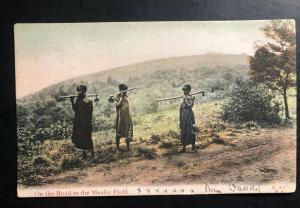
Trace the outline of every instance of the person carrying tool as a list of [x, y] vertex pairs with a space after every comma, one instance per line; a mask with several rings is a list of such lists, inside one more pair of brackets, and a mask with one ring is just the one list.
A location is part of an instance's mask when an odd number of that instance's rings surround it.
[[119, 150], [120, 138], [126, 138], [127, 150], [130, 150], [130, 141], [132, 141], [133, 133], [133, 125], [130, 108], [130, 102], [127, 93], [128, 89], [127, 85], [123, 84], [119, 84], [119, 91], [120, 91], [117, 95], [109, 97], [109, 102], [113, 103], [114, 101], [116, 104], [116, 119], [115, 123], [116, 135], [116, 144], [117, 150]]
[[181, 132], [181, 137], [182, 148], [179, 152], [186, 152], [186, 146], [190, 144], [192, 145], [192, 151], [194, 152], [196, 151], [195, 144], [195, 135], [193, 131], [195, 124], [195, 118], [194, 113], [192, 109], [194, 104], [195, 98], [194, 96], [190, 95], [191, 87], [189, 84], [185, 84], [182, 89], [184, 94], [182, 98], [183, 98], [183, 101], [180, 107], [180, 113], [179, 117], [180, 125], [179, 125]]
[[74, 102], [75, 98], [74, 96], [70, 97], [70, 102], [71, 100], [72, 107], [75, 113], [75, 116], [73, 124], [72, 141], [76, 148], [83, 150], [83, 158], [87, 158], [87, 152], [91, 152], [91, 156], [94, 157], [93, 143], [92, 138], [92, 121], [93, 105], [93, 101], [87, 98], [86, 94], [87, 88], [85, 85], [79, 85], [76, 90], [78, 94], [76, 101]]

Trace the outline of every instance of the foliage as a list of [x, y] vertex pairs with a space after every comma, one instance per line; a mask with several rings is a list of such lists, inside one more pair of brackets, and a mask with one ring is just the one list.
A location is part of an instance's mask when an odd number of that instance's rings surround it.
[[[98, 93], [100, 101], [94, 106], [93, 119], [93, 137], [96, 153], [95, 163], [107, 163], [126, 158], [133, 157], [141, 159], [156, 159], [160, 153], [173, 154], [180, 145], [178, 123], [178, 113], [181, 100], [177, 100], [159, 103], [154, 99], [181, 95], [183, 84], [190, 83], [193, 87], [192, 91], [205, 90], [208, 94], [204, 97], [196, 97], [194, 112], [198, 121], [205, 121], [209, 118], [215, 117], [212, 122], [203, 127], [221, 131], [224, 127], [224, 123], [214, 116], [219, 113], [222, 100], [227, 94], [227, 89], [232, 88], [233, 80], [239, 76], [245, 76], [249, 69], [248, 65], [221, 65], [188, 67], [181, 70], [175, 65], [171, 65], [167, 70], [158, 65], [155, 71], [148, 72], [143, 75], [135, 74], [125, 78], [112, 75], [102, 80], [88, 78], [84, 80], [68, 81], [50, 87], [36, 94], [17, 101], [18, 137], [18, 181], [25, 184], [39, 181], [41, 176], [47, 176], [76, 168], [83, 168], [91, 163], [82, 159], [71, 143], [70, 138], [74, 113], [68, 100], [56, 103], [51, 95], [56, 94], [64, 95], [73, 93], [76, 83], [85, 83], [88, 87], [88, 93]], [[118, 92], [118, 85], [121, 81], [126, 83], [131, 87], [136, 86], [140, 88], [129, 93], [134, 125], [134, 139], [132, 152], [123, 152], [115, 153], [114, 138], [115, 132], [113, 131], [115, 116], [115, 105], [108, 103], [107, 100], [110, 95]], [[156, 148], [162, 148], [158, 152]]]
[[28, 128], [17, 128], [17, 140], [18, 138], [17, 147], [17, 161], [18, 165], [17, 170], [17, 174], [18, 182], [21, 183], [29, 183], [33, 181], [37, 180], [37, 173], [36, 175], [37, 166], [33, 165], [35, 157], [40, 154], [41, 150], [41, 143], [35, 139], [34, 135], [30, 132], [34, 129]]
[[[226, 90], [231, 85], [233, 77], [241, 76], [245, 76], [249, 67], [246, 65], [226, 65], [220, 66], [216, 65], [212, 67], [204, 66], [198, 66], [193, 69], [189, 69], [179, 70], [175, 67], [174, 69], [165, 69], [161, 68], [144, 76], [129, 76], [127, 80], [121, 80], [131, 87], [139, 87], [138, 89], [128, 93], [130, 101], [132, 113], [135, 115], [144, 115], [150, 113], [155, 113], [167, 108], [171, 105], [178, 105], [178, 101], [174, 101], [159, 103], [155, 101], [158, 98], [178, 96], [182, 94], [182, 86], [187, 83], [192, 84], [192, 91], [203, 90], [208, 91], [207, 96], [196, 100], [197, 103], [203, 100], [208, 101], [214, 100], [222, 98]], [[74, 90], [76, 83], [72, 81], [67, 81], [47, 88], [34, 95], [28, 96], [17, 101], [18, 126], [27, 121], [26, 125], [30, 125], [36, 128], [48, 128], [50, 124], [54, 124], [58, 121], [64, 121], [71, 124], [74, 118], [74, 114], [70, 102], [67, 98], [64, 102], [56, 102], [53, 95], [61, 95], [74, 94]], [[110, 95], [118, 92], [118, 85], [121, 81], [113, 76], [109, 76], [104, 80], [96, 80], [87, 78], [83, 80], [78, 81], [78, 83], [86, 83], [88, 87], [88, 93], [99, 93], [99, 100], [98, 104], [94, 106], [93, 119], [93, 132], [103, 131], [113, 127], [115, 116], [115, 105], [108, 102], [107, 100]]]
[[251, 79], [255, 81], [264, 83], [268, 85], [271, 89], [279, 91], [283, 97], [285, 108], [285, 112], [286, 118], [290, 118], [289, 113], [287, 97], [287, 91], [290, 86], [295, 86], [296, 74], [296, 44], [295, 25], [294, 21], [290, 20], [284, 21], [274, 21], [269, 25], [263, 28], [264, 33], [269, 40], [267, 44], [259, 46], [256, 51], [253, 57], [250, 57], [250, 75]]
[[43, 141], [47, 139], [52, 139], [56, 138], [61, 139], [63, 138], [64, 139], [70, 138], [72, 131], [72, 127], [71, 123], [68, 123], [64, 121], [56, 121], [58, 122], [50, 123], [48, 127], [40, 128], [39, 128], [34, 131], [33, 130], [35, 138], [40, 141]]
[[279, 102], [274, 99], [275, 95], [263, 84], [258, 84], [250, 80], [237, 79], [234, 86], [228, 96], [227, 102], [224, 104], [223, 108], [222, 119], [226, 121], [238, 122], [243, 121], [266, 121], [270, 123], [276, 122], [280, 122], [280, 118], [278, 114], [281, 108]]
[[148, 160], [152, 160], [157, 158], [157, 154], [155, 149], [154, 148], [150, 148], [146, 146], [140, 146], [135, 150], [137, 151], [137, 155], [143, 158]]

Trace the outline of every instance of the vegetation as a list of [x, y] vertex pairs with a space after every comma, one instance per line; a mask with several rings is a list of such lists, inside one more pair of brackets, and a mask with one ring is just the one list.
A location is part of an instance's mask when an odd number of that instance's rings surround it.
[[285, 116], [288, 120], [290, 118], [288, 102], [288, 97], [287, 92], [289, 88], [296, 85], [296, 42], [295, 25], [294, 21], [290, 20], [284, 21], [273, 21], [271, 25], [264, 27], [263, 30], [266, 36], [270, 41], [266, 44], [258, 47], [253, 57], [250, 58], [250, 66], [251, 70], [250, 75], [251, 79], [258, 82], [264, 83], [268, 85], [270, 89], [277, 91], [283, 96], [284, 105], [285, 109]]
[[234, 86], [231, 90], [229, 94], [223, 107], [224, 111], [223, 110], [222, 118], [226, 121], [236, 122], [247, 121], [253, 121], [273, 123], [280, 123], [281, 119], [280, 118], [279, 113], [281, 109], [281, 104], [275, 99], [275, 95], [263, 84], [258, 84], [254, 82], [249, 80], [237, 79]]
[[[203, 90], [207, 92], [205, 97], [197, 96], [194, 109], [199, 130], [197, 147], [201, 149], [212, 143], [227, 143], [221, 139], [229, 135], [233, 136], [240, 131], [260, 128], [260, 121], [274, 122], [272, 116], [277, 119], [282, 118], [282, 112], [276, 94], [272, 93], [263, 85], [247, 80], [247, 74], [249, 70], [249, 66], [236, 57], [230, 61], [223, 57], [219, 57], [223, 65], [213, 64], [191, 65], [191, 63], [201, 63], [196, 61], [196, 57], [186, 58], [170, 62], [164, 61], [147, 63], [143, 65], [147, 70], [151, 66], [147, 76], [137, 69], [139, 65], [135, 65], [126, 69], [130, 76], [123, 78], [118, 78], [119, 70], [111, 70], [111, 76], [98, 80], [96, 75], [71, 80], [49, 87], [36, 94], [17, 100], [18, 138], [18, 183], [30, 185], [44, 182], [48, 176], [73, 169], [84, 168], [93, 164], [106, 163], [127, 159], [133, 160], [154, 159], [161, 157], [168, 157], [174, 155], [180, 147], [178, 121], [178, 108], [181, 102], [177, 100], [158, 103], [154, 102], [156, 98], [180, 95], [182, 84], [191, 83], [193, 87], [192, 91]], [[51, 94], [72, 94], [76, 83], [83, 83], [88, 85], [88, 93], [98, 93], [100, 101], [94, 106], [93, 121], [93, 138], [96, 156], [93, 160], [83, 160], [80, 152], [76, 150], [70, 140], [72, 126], [73, 114], [69, 100], [62, 102], [55, 102]], [[130, 152], [124, 151], [115, 153], [114, 132], [115, 106], [107, 102], [109, 95], [117, 92], [117, 85], [122, 81], [141, 88], [129, 94], [133, 116], [134, 128], [134, 136]], [[296, 98], [294, 89], [290, 94], [289, 102], [292, 116], [296, 116]], [[239, 82], [235, 82], [236, 77], [242, 77]], [[186, 63], [186, 68], [182, 65], [175, 63]], [[250, 115], [251, 109], [256, 115]], [[243, 61], [248, 57], [243, 56]], [[257, 109], [262, 110], [258, 114]], [[191, 62], [183, 60], [192, 60]]]

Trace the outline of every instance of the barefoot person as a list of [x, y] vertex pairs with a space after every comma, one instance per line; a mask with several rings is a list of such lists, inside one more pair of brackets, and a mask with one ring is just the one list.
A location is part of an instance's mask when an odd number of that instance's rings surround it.
[[92, 131], [92, 120], [93, 106], [93, 102], [89, 99], [86, 96], [87, 87], [83, 85], [79, 85], [76, 90], [78, 94], [78, 96], [75, 102], [74, 101], [75, 98], [73, 97], [70, 98], [73, 110], [75, 111], [75, 117], [73, 125], [72, 140], [76, 148], [83, 150], [83, 157], [86, 158], [88, 150], [89, 151], [90, 151], [93, 158], [94, 154], [93, 147], [92, 135], [91, 137]]
[[181, 136], [182, 150], [179, 152], [185, 152], [186, 150], [186, 145], [192, 144], [192, 151], [194, 152], [196, 151], [195, 144], [195, 135], [193, 131], [194, 126], [195, 124], [195, 120], [194, 113], [192, 109], [194, 104], [195, 97], [191, 95], [189, 95], [191, 90], [191, 86], [187, 84], [188, 85], [184, 85], [182, 89], [184, 94], [183, 97], [183, 101], [180, 107], [180, 124]]
[[129, 89], [128, 88], [127, 85], [123, 84], [119, 84], [119, 89], [120, 93], [115, 97], [112, 98], [108, 101], [112, 102], [116, 102], [116, 119], [115, 123], [116, 133], [116, 144], [117, 150], [119, 150], [120, 138], [126, 138], [127, 150], [130, 150], [130, 141], [132, 140], [133, 132], [133, 126], [131, 114], [130, 109], [130, 103], [128, 97], [127, 92], [123, 92]]

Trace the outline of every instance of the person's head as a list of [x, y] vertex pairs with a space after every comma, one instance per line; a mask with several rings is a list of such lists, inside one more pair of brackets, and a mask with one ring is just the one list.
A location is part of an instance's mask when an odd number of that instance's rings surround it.
[[76, 90], [79, 96], [80, 95], [81, 96], [86, 94], [87, 88], [85, 85], [80, 85], [78, 86], [77, 86]]
[[185, 85], [184, 85], [182, 89], [184, 94], [187, 95], [190, 93], [191, 89], [191, 85], [187, 84]]
[[124, 84], [120, 84], [119, 87], [119, 91], [124, 91], [128, 89], [128, 86]]

